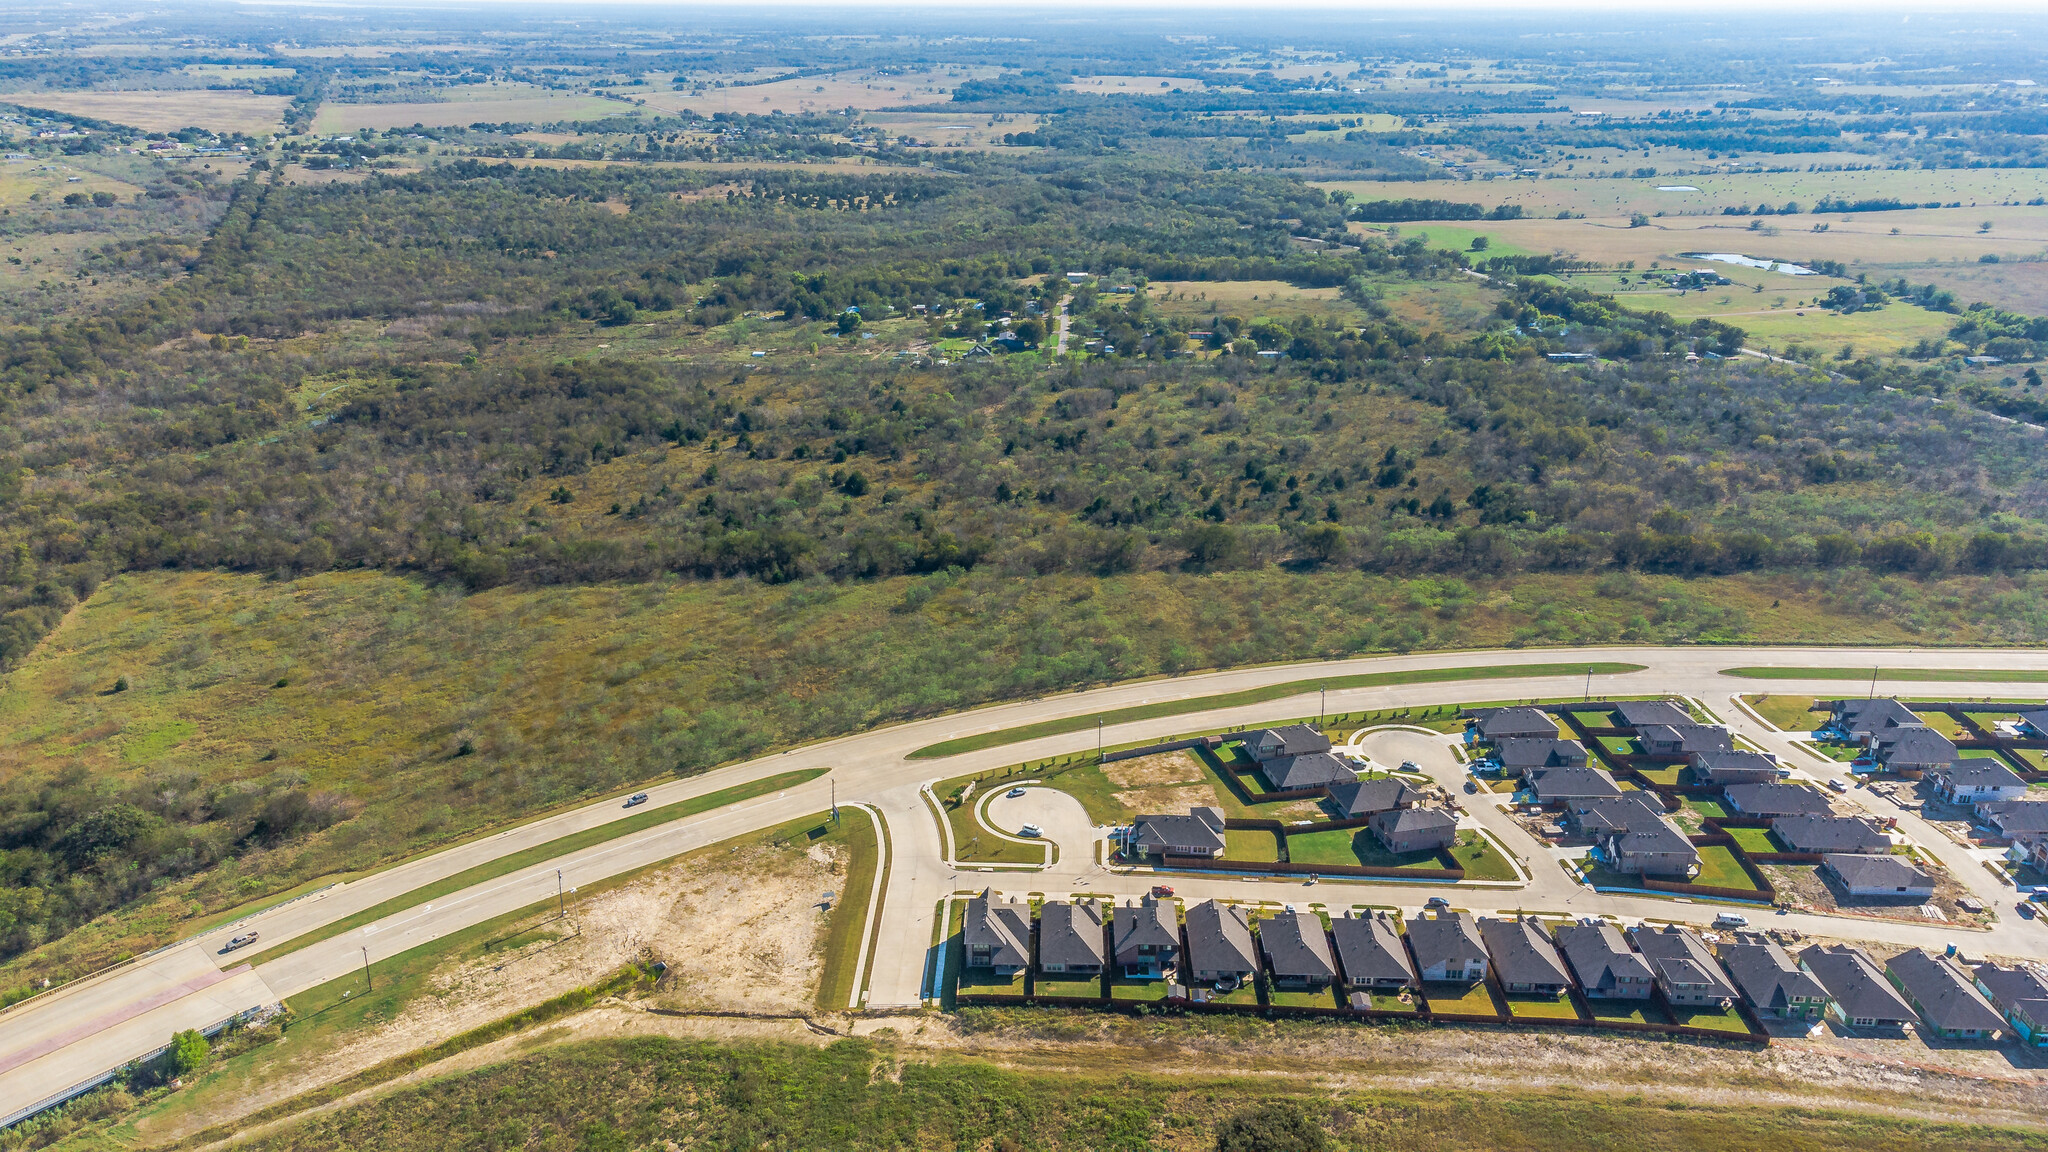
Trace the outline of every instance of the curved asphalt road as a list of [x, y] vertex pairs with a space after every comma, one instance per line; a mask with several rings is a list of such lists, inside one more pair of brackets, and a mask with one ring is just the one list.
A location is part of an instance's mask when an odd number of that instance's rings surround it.
[[[986, 708], [832, 740], [647, 789], [656, 807], [795, 768], [828, 767], [842, 804], [862, 800], [884, 815], [892, 844], [879, 947], [867, 979], [870, 1006], [916, 1005], [924, 995], [936, 906], [948, 894], [987, 886], [1136, 898], [1151, 887], [1150, 874], [1115, 872], [1096, 863], [1092, 833], [1063, 818], [1047, 828], [1062, 849], [1053, 868], [1021, 874], [979, 871], [947, 865], [938, 829], [919, 791], [925, 782], [1095, 747], [1096, 731], [1075, 732], [934, 760], [908, 760], [909, 752], [941, 741], [1065, 717], [1319, 677], [1591, 659], [1646, 665], [1642, 672], [1593, 677], [1592, 695], [1685, 694], [1704, 701], [1734, 731], [1819, 780], [1841, 768], [1800, 750], [1732, 702], [1738, 692], [1852, 697], [1868, 690], [1868, 679], [1772, 681], [1724, 678], [1719, 669], [1745, 666], [2048, 670], [2048, 650], [1624, 647], [1574, 650], [1467, 651], [1268, 666], [1130, 683]], [[479, 864], [626, 816], [616, 798], [570, 810], [316, 893], [30, 1000], [0, 1015], [0, 1119], [159, 1047], [178, 1029], [211, 1025], [233, 1012], [293, 995], [399, 951], [549, 897], [559, 882], [570, 888], [825, 809], [831, 792], [823, 777], [801, 786], [610, 841], [399, 912], [249, 970], [216, 949], [235, 932], [257, 930], [266, 949]], [[1572, 882], [1541, 847], [1485, 798], [1458, 794], [1477, 822], [1526, 860], [1532, 882], [1512, 889], [1333, 882], [1305, 891], [1297, 881], [1227, 877], [1173, 880], [1181, 895], [1414, 906], [1439, 893], [1474, 911], [1537, 909], [1705, 921], [1718, 909], [1651, 898], [1596, 895]], [[1960, 937], [1974, 953], [2048, 957], [2048, 926], [2007, 916], [1987, 934], [1926, 925], [1807, 916], [1772, 916], [1770, 922], [1813, 934], [1936, 947]], [[1437, 682], [1331, 691], [1331, 712], [1581, 695], [1584, 676]], [[1177, 732], [1214, 730], [1315, 713], [1319, 697], [1310, 692], [1291, 698], [1118, 725], [1101, 733], [1110, 745]], [[1854, 789], [1839, 801], [1890, 816], [1987, 902], [2009, 895], [1971, 853], [1912, 816]], [[2048, 700], [2048, 684], [1882, 682], [1881, 693]], [[1424, 764], [1456, 791], [1456, 769], [1440, 761]]]

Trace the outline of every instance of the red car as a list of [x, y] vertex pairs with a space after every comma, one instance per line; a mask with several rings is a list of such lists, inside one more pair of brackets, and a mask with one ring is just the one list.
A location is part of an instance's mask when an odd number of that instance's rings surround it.
[[1174, 890], [1171, 886], [1163, 885], [1154, 885], [1151, 890], [1151, 895], [1155, 897], [1170, 897], [1174, 895]]

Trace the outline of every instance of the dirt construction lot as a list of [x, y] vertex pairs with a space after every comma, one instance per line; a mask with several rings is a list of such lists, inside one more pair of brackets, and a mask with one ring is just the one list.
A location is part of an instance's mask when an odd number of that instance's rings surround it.
[[1215, 805], [1218, 801], [1213, 787], [1204, 782], [1201, 768], [1187, 752], [1174, 752], [1113, 762], [1102, 767], [1104, 775], [1121, 790], [1114, 795], [1127, 809], [1150, 814], [1186, 814], [1196, 806]]

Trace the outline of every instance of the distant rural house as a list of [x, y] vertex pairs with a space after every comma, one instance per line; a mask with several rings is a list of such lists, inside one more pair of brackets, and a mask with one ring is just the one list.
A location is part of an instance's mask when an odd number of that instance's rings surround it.
[[1325, 751], [1283, 756], [1263, 761], [1259, 769], [1272, 788], [1278, 791], [1291, 791], [1324, 787], [1357, 781], [1357, 770], [1340, 756]]
[[1590, 998], [1613, 999], [1648, 999], [1651, 995], [1655, 979], [1647, 961], [1633, 950], [1619, 928], [1604, 921], [1596, 923], [1578, 923], [1562, 925], [1555, 930], [1555, 939], [1585, 995]]
[[1795, 784], [1767, 783], [1759, 784], [1731, 785], [1724, 789], [1724, 804], [1730, 811], [1743, 816], [1771, 819], [1802, 815], [1831, 815], [1833, 810], [1825, 796], [1816, 790]]
[[1779, 778], [1780, 768], [1774, 757], [1754, 752], [1732, 751], [1692, 752], [1688, 762], [1696, 782], [1709, 786], [1773, 782]]
[[1442, 912], [1433, 917], [1418, 917], [1407, 922], [1406, 934], [1419, 976], [1424, 982], [1448, 982], [1469, 983], [1485, 979], [1488, 954], [1473, 917], [1464, 912]]
[[1041, 906], [1039, 921], [1039, 970], [1044, 973], [1083, 976], [1099, 975], [1105, 966], [1104, 932], [1101, 911], [1094, 902], [1048, 901]]
[[1497, 745], [1501, 740], [1515, 738], [1532, 738], [1555, 739], [1559, 736], [1558, 726], [1551, 717], [1540, 709], [1532, 707], [1508, 707], [1494, 710], [1479, 716], [1476, 723], [1468, 734], [1476, 733], [1478, 741]]
[[1334, 983], [1337, 977], [1336, 963], [1322, 919], [1312, 911], [1281, 912], [1259, 924], [1259, 941], [1274, 982], [1292, 988], [1322, 988]]
[[1279, 728], [1260, 731], [1244, 741], [1244, 747], [1257, 760], [1263, 762], [1287, 757], [1329, 752], [1332, 744], [1318, 729], [1304, 722]]
[[1221, 809], [1211, 806], [1199, 806], [1187, 815], [1145, 815], [1137, 818], [1125, 839], [1127, 851], [1140, 856], [1155, 855], [1222, 858], [1226, 845], [1224, 833], [1225, 817]]
[[1567, 822], [1593, 841], [1599, 856], [1615, 871], [1666, 877], [1689, 878], [1700, 866], [1700, 854], [1683, 832], [1667, 818], [1660, 803], [1649, 792], [1631, 791], [1612, 797], [1594, 799], [1567, 805]]
[[1552, 807], [1623, 795], [1622, 789], [1606, 771], [1591, 767], [1561, 767], [1532, 772], [1527, 779], [1527, 786], [1536, 803]]
[[1479, 929], [1494, 971], [1507, 992], [1517, 994], [1560, 995], [1571, 987], [1571, 978], [1557, 949], [1539, 921], [1529, 917], [1484, 918], [1479, 921]]
[[1826, 1015], [1829, 998], [1827, 991], [1817, 978], [1802, 969], [1779, 944], [1759, 937], [1752, 940], [1723, 944], [1718, 955], [1737, 986], [1757, 1014], [1792, 1020], [1815, 1020]]
[[1260, 967], [1247, 915], [1237, 906], [1219, 904], [1212, 900], [1195, 905], [1186, 914], [1187, 967], [1196, 981], [1204, 983], [1221, 982], [1230, 983], [1248, 980]]
[[1678, 925], [1659, 927], [1640, 926], [1629, 930], [1630, 942], [1647, 960], [1667, 1001], [1676, 1005], [1712, 1005], [1735, 999], [1737, 993], [1704, 943], [1692, 930]]
[[1936, 884], [1934, 877], [1901, 857], [1892, 855], [1828, 854], [1822, 856], [1821, 872], [1836, 881], [1852, 897], [1927, 901], [1933, 897]]
[[1915, 1020], [1912, 1008], [1890, 983], [1869, 955], [1859, 948], [1846, 945], [1812, 945], [1799, 954], [1800, 967], [1815, 977], [1831, 998], [1828, 1011], [1842, 1023], [1855, 1027], [1891, 1030], [1907, 1028]]
[[1959, 760], [1958, 748], [1945, 736], [1927, 727], [1898, 729], [1873, 739], [1870, 748], [1873, 759], [1886, 771], [1905, 776], [1921, 775], [1949, 767]]
[[1949, 804], [1971, 805], [1988, 800], [2014, 800], [2027, 794], [2029, 786], [2023, 778], [1999, 761], [1986, 757], [1970, 757], [1927, 771], [1926, 778], [1932, 784], [1935, 797]]
[[1373, 912], [1359, 918], [1348, 912], [1343, 917], [1332, 920], [1330, 929], [1344, 982], [1347, 987], [1364, 990], [1388, 990], [1416, 984], [1417, 975], [1402, 938], [1398, 923], [1384, 912]]
[[1324, 806], [1340, 819], [1369, 817], [1378, 813], [1415, 807], [1422, 795], [1402, 780], [1389, 777], [1372, 780], [1354, 780], [1330, 785]]
[[1587, 750], [1574, 740], [1514, 737], [1501, 740], [1496, 745], [1496, 757], [1504, 775], [1519, 777], [1535, 771], [1561, 767], [1584, 767], [1588, 762]]
[[1456, 820], [1442, 810], [1430, 808], [1414, 808], [1379, 812], [1370, 818], [1368, 826], [1372, 833], [1389, 852], [1399, 854], [1440, 850], [1451, 847], [1456, 842]]
[[1030, 908], [1013, 900], [999, 899], [992, 889], [986, 889], [968, 902], [963, 921], [963, 938], [967, 968], [992, 968], [997, 975], [1008, 976], [1024, 970], [1030, 962]]
[[1699, 753], [1732, 751], [1732, 742], [1726, 728], [1687, 722], [1680, 724], [1655, 724], [1638, 728], [1637, 737], [1647, 754], [1662, 757], [1688, 757]]
[[1837, 815], [1799, 815], [1776, 818], [1771, 823], [1771, 831], [1788, 851], [1806, 853], [1887, 854], [1893, 847], [1892, 839], [1865, 820]]
[[1991, 1039], [2001, 1031], [2005, 1020], [1978, 988], [1974, 977], [1953, 960], [1914, 948], [1893, 957], [1886, 965], [1887, 976], [1930, 1030], [1943, 1039], [1956, 1040]]
[[1820, 732], [1854, 743], [1868, 746], [1873, 739], [1889, 735], [1901, 729], [1925, 727], [1925, 722], [1898, 700], [1886, 698], [1829, 701], [1826, 706], [1832, 715]]
[[1112, 915], [1112, 943], [1115, 961], [1123, 977], [1138, 979], [1158, 979], [1175, 970], [1180, 949], [1180, 933], [1174, 906], [1147, 895], [1137, 905], [1115, 909]]
[[2007, 969], [1991, 963], [1976, 965], [1973, 972], [1977, 988], [2003, 1016], [2013, 1035], [2027, 1046], [2048, 1047], [2048, 979], [2037, 966], [2027, 963]]

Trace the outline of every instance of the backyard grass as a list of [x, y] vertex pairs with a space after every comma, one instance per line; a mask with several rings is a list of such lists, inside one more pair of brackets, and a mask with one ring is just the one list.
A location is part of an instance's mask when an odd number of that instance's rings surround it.
[[1934, 710], [1918, 710], [1914, 713], [1930, 728], [1951, 739], [1955, 739], [1964, 735], [1965, 730], [1960, 721], [1946, 711]]
[[1146, 1003], [1165, 1001], [1170, 983], [1164, 979], [1148, 980], [1121, 978], [1112, 978], [1110, 986], [1110, 997], [1113, 1001]]
[[1032, 986], [1034, 996], [1101, 999], [1102, 994], [1102, 981], [1100, 977], [1072, 979], [1041, 975], [1034, 979]]
[[1657, 784], [1675, 786], [1679, 783], [1681, 775], [1688, 769], [1682, 765], [1661, 765], [1657, 766], [1637, 767], [1637, 772], [1645, 779]]
[[2014, 753], [2020, 757], [2033, 771], [2048, 771], [2048, 750], [2036, 749], [2013, 749]]
[[1258, 981], [1242, 985], [1228, 993], [1217, 993], [1210, 987], [1207, 992], [1208, 1003], [1238, 1006], [1259, 1006], [1264, 1003]]
[[[1385, 850], [1366, 827], [1325, 830], [1291, 834], [1286, 837], [1290, 862], [1296, 864], [1431, 869], [1444, 867], [1436, 852], [1391, 853]], [[1512, 869], [1499, 856], [1499, 851], [1484, 843], [1475, 832], [1466, 831], [1459, 834], [1459, 842], [1452, 855], [1470, 858], [1471, 864], [1490, 874], [1471, 878], [1515, 879]]]
[[[2031, 683], [2048, 682], [2048, 671], [2005, 669], [1931, 669], [1881, 668], [1876, 671], [1881, 693], [1886, 681], [1945, 682], [2016, 682]], [[1797, 680], [1809, 679], [1861, 681], [1867, 685], [1872, 675], [1872, 668], [1813, 668], [1741, 667], [1721, 670], [1720, 675], [1752, 679]]]
[[1722, 888], [1756, 890], [1756, 884], [1741, 867], [1734, 854], [1728, 847], [1715, 845], [1698, 847], [1702, 867], [1692, 882], [1699, 885]]
[[1399, 993], [1374, 990], [1369, 993], [1371, 1010], [1385, 1012], [1418, 1013], [1420, 1008], [1413, 998], [1404, 1003], [1399, 997]]
[[1572, 718], [1582, 725], [1589, 728], [1604, 728], [1613, 726], [1615, 718], [1612, 712], [1604, 711], [1576, 711], [1571, 713]]
[[1225, 863], [1232, 861], [1271, 863], [1280, 861], [1279, 838], [1274, 832], [1258, 830], [1234, 830], [1225, 831], [1226, 846]]
[[1423, 995], [1432, 1013], [1499, 1017], [1500, 1010], [1489, 987], [1483, 980], [1469, 985], [1454, 983], [1426, 983], [1423, 987]]
[[1724, 819], [1731, 815], [1719, 801], [1694, 797], [1686, 797], [1681, 800], [1682, 807], [1692, 810], [1701, 818]]
[[1572, 999], [1567, 995], [1559, 996], [1507, 993], [1504, 997], [1511, 1016], [1522, 1018], [1540, 1018], [1576, 1020], [1580, 1018]]
[[1113, 725], [1187, 713], [1263, 703], [1327, 689], [1334, 691], [1354, 688], [1541, 676], [1574, 676], [1619, 674], [1643, 670], [1641, 665], [1605, 662], [1488, 666], [1413, 670], [1293, 681], [1230, 693], [1161, 702], [1053, 720], [959, 738], [927, 746], [910, 754], [912, 758], [933, 758], [986, 749], [1012, 743], [1086, 730], [1101, 724]]
[[402, 910], [568, 853], [714, 809], [789, 788], [824, 774], [828, 769], [810, 769], [785, 773], [641, 812], [510, 854], [452, 875], [313, 930], [249, 957], [254, 966], [369, 924]]
[[1747, 853], [1776, 853], [1786, 850], [1775, 842], [1768, 828], [1725, 828], [1724, 832], [1732, 838]]
[[1812, 741], [1808, 746], [1824, 757], [1840, 763], [1849, 763], [1863, 755], [1866, 750], [1859, 746], [1835, 742]]
[[1600, 1021], [1646, 1023], [1662, 1024], [1667, 1022], [1648, 1001], [1622, 1000], [1588, 998], [1587, 1005], [1593, 1017]]
[[1740, 1034], [1748, 1034], [1750, 1030], [1748, 1024], [1736, 1009], [1692, 1009], [1675, 1005], [1671, 1009], [1674, 1023], [1683, 1026]]
[[1601, 748], [1606, 752], [1617, 755], [1640, 755], [1644, 752], [1639, 741], [1631, 737], [1601, 737], [1598, 742]]
[[1316, 1008], [1325, 1009], [1340, 1007], [1340, 1001], [1332, 987], [1326, 987], [1318, 990], [1286, 990], [1275, 988], [1268, 991], [1268, 1005], [1276, 1007]]
[[1827, 714], [1810, 710], [1814, 697], [1807, 695], [1744, 694], [1741, 698], [1750, 708], [1774, 726], [1786, 732], [1809, 732], [1827, 720]]
[[1007, 978], [996, 975], [991, 969], [968, 968], [963, 966], [957, 980], [957, 995], [963, 996], [970, 995], [1015, 997], [1022, 1001], [1026, 994], [1026, 977], [1023, 971]]

